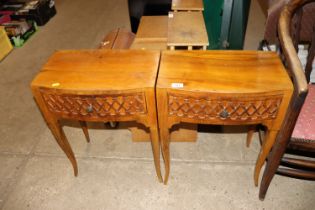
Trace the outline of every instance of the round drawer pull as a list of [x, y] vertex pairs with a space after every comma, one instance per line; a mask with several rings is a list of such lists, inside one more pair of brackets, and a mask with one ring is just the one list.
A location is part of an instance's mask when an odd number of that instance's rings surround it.
[[86, 109], [87, 114], [88, 113], [92, 113], [93, 111], [93, 106], [90, 104]]
[[228, 116], [229, 118], [229, 114], [228, 111], [224, 109], [220, 114], [220, 117], [226, 119]]

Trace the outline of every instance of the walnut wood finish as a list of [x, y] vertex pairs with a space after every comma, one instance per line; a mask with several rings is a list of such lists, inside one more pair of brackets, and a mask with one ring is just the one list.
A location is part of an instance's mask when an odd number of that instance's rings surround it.
[[307, 82], [308, 84], [310, 81], [310, 76], [312, 71], [314, 58], [315, 56], [315, 24], [313, 27], [313, 35], [310, 46], [308, 54], [307, 61], [305, 68], [305, 74]]
[[203, 1], [201, 0], [172, 0], [172, 9], [174, 12], [179, 11], [202, 11], [204, 10]]
[[279, 58], [275, 53], [251, 51], [164, 51], [161, 58], [159, 74], [156, 89], [158, 112], [158, 118], [162, 150], [165, 164], [165, 172], [164, 183], [166, 184], [168, 180], [170, 169], [169, 132], [172, 126], [181, 122], [205, 124], [236, 125], [244, 124], [246, 125], [263, 124], [268, 128], [268, 132], [260, 153], [257, 160], [255, 171], [255, 182], [257, 185], [260, 170], [274, 142], [275, 137], [282, 123], [292, 92], [292, 84]]
[[[287, 70], [290, 75], [293, 82], [294, 88], [293, 96], [286, 114], [284, 122], [278, 135], [274, 146], [268, 158], [268, 160], [261, 183], [259, 197], [262, 201], [264, 199], [268, 188], [273, 177], [277, 170], [281, 174], [301, 178], [310, 178], [310, 171], [295, 170], [278, 168], [281, 160], [284, 154], [288, 144], [289, 144], [297, 149], [301, 149], [309, 147], [308, 149], [315, 148], [314, 144], [303, 144], [300, 142], [290, 142], [291, 136], [293, 130], [300, 111], [305, 100], [308, 90], [308, 86], [301, 63], [297, 55], [295, 46], [298, 41], [297, 37], [291, 37], [290, 32], [292, 31], [291, 25], [291, 21], [295, 13], [298, 12], [298, 15], [302, 15], [300, 11], [303, 6], [315, 0], [291, 0], [284, 8], [280, 17], [278, 30], [284, 61], [287, 66]], [[313, 41], [309, 53], [308, 62], [313, 62], [314, 54], [314, 43]], [[298, 25], [301, 23], [297, 23], [292, 26], [297, 28], [293, 29], [294, 30], [299, 30], [300, 26]], [[309, 80], [310, 70], [306, 70], [306, 74]], [[296, 35], [300, 33], [292, 33]]]
[[[31, 86], [34, 96], [43, 115], [56, 140], [71, 162], [73, 166], [75, 176], [78, 172], [76, 160], [73, 152], [65, 136], [60, 123], [61, 119], [79, 120], [83, 122], [90, 121], [104, 122], [113, 121], [135, 121], [142, 124], [150, 130], [151, 140], [155, 166], [157, 175], [160, 181], [162, 181], [160, 169], [160, 149], [155, 98], [155, 85], [160, 57], [160, 53], [156, 51], [126, 50], [86, 50], [78, 51], [75, 50], [71, 51], [57, 51], [48, 61], [41, 71], [32, 82]], [[87, 128], [84, 122], [82, 128]]]
[[278, 174], [294, 178], [304, 179], [309, 180], [315, 180], [315, 175], [314, 171], [309, 171], [296, 169], [284, 168], [280, 168], [277, 170], [277, 174]]
[[207, 33], [202, 12], [177, 12], [175, 13], [170, 13], [168, 23], [168, 34], [167, 45], [171, 50], [175, 50], [177, 46], [178, 47], [187, 47], [190, 51], [195, 47], [199, 47], [205, 51], [209, 43]]
[[315, 162], [310, 160], [304, 160], [293, 158], [283, 157], [280, 161], [286, 165], [299, 166], [297, 167], [302, 166], [306, 166], [307, 168], [315, 170]]

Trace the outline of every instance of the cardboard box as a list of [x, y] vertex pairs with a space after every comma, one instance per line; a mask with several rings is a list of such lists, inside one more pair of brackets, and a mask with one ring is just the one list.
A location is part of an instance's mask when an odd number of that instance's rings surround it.
[[3, 24], [3, 25], [8, 36], [11, 42], [14, 47], [19, 47], [23, 46], [26, 41], [35, 33], [38, 29], [36, 22], [32, 21], [29, 21], [21, 20], [19, 21], [13, 21]]
[[54, 0], [31, 0], [33, 1], [28, 1], [23, 7], [16, 11], [11, 16], [12, 19], [19, 20], [21, 19], [32, 20], [36, 22], [38, 26], [41, 26], [46, 24], [56, 13], [55, 4]]

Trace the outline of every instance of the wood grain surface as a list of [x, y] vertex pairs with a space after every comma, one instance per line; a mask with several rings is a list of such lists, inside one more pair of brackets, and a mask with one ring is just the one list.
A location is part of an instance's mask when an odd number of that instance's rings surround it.
[[257, 159], [254, 174], [254, 182], [257, 187], [260, 171], [272, 147], [283, 120], [290, 101], [293, 89], [292, 83], [280, 59], [277, 54], [272, 52], [250, 51], [164, 51], [162, 53], [156, 90], [156, 94], [158, 111], [158, 120], [160, 132], [160, 138], [165, 167], [164, 183], [167, 183], [170, 171], [170, 131], [173, 126], [180, 123], [210, 124], [225, 125], [246, 125], [263, 124], [267, 129], [267, 134], [264, 141]]
[[168, 29], [168, 37], [167, 42], [168, 46], [208, 46], [209, 44], [207, 33], [202, 12], [176, 12], [169, 14]]
[[51, 57], [43, 68], [41, 72], [32, 82], [32, 86], [36, 86], [59, 89], [73, 90], [77, 91], [82, 90], [86, 91], [90, 90], [93, 92], [100, 90], [101, 91], [107, 90], [108, 91], [129, 90], [149, 87], [154, 88], [159, 61], [159, 51], [127, 50], [82, 50], [78, 51], [74, 50], [66, 50], [64, 51], [58, 51]]
[[167, 88], [172, 89], [172, 83], [182, 83], [183, 87], [177, 89], [188, 91], [204, 91], [216, 93], [253, 93], [269, 91], [286, 90], [292, 90], [292, 84], [288, 83], [290, 80], [277, 54], [272, 52], [250, 51], [163, 51], [162, 56], [157, 85], [158, 88]]
[[197, 11], [204, 11], [203, 0], [172, 0], [172, 10], [176, 11], [177, 10]]
[[142, 16], [139, 25], [136, 35], [137, 40], [142, 41], [165, 41], [167, 40], [168, 26], [168, 16]]

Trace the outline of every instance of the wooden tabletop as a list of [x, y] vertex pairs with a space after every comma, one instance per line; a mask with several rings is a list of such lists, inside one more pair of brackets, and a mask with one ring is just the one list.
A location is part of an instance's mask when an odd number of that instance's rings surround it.
[[204, 10], [203, 1], [204, 0], [172, 0], [172, 10], [191, 10], [189, 11], [197, 10], [202, 11]]
[[201, 91], [217, 93], [253, 93], [269, 91], [288, 90], [293, 90], [291, 81], [277, 54], [273, 52], [251, 51], [163, 51], [160, 64], [157, 86], [157, 88], [177, 89], [189, 91]]
[[168, 16], [142, 16], [139, 25], [138, 30], [136, 36], [137, 39], [143, 41], [165, 41], [167, 40], [168, 20]]
[[126, 50], [66, 50], [64, 51], [58, 51], [52, 55], [41, 71], [32, 82], [32, 86], [36, 86], [43, 87], [78, 91], [82, 90], [86, 91], [90, 90], [96, 92], [96, 91], [127, 90], [150, 87], [154, 87], [157, 74], [160, 55], [160, 51]]
[[151, 50], [167, 50], [167, 44], [166, 40], [164, 41], [153, 40], [149, 41], [148, 40], [144, 41], [145, 40], [138, 40], [139, 39], [135, 38], [130, 48], [131, 49]]
[[168, 31], [168, 37], [167, 42], [168, 46], [187, 46], [191, 45], [196, 46], [208, 46], [209, 44], [207, 33], [202, 12], [175, 12], [169, 14]]

